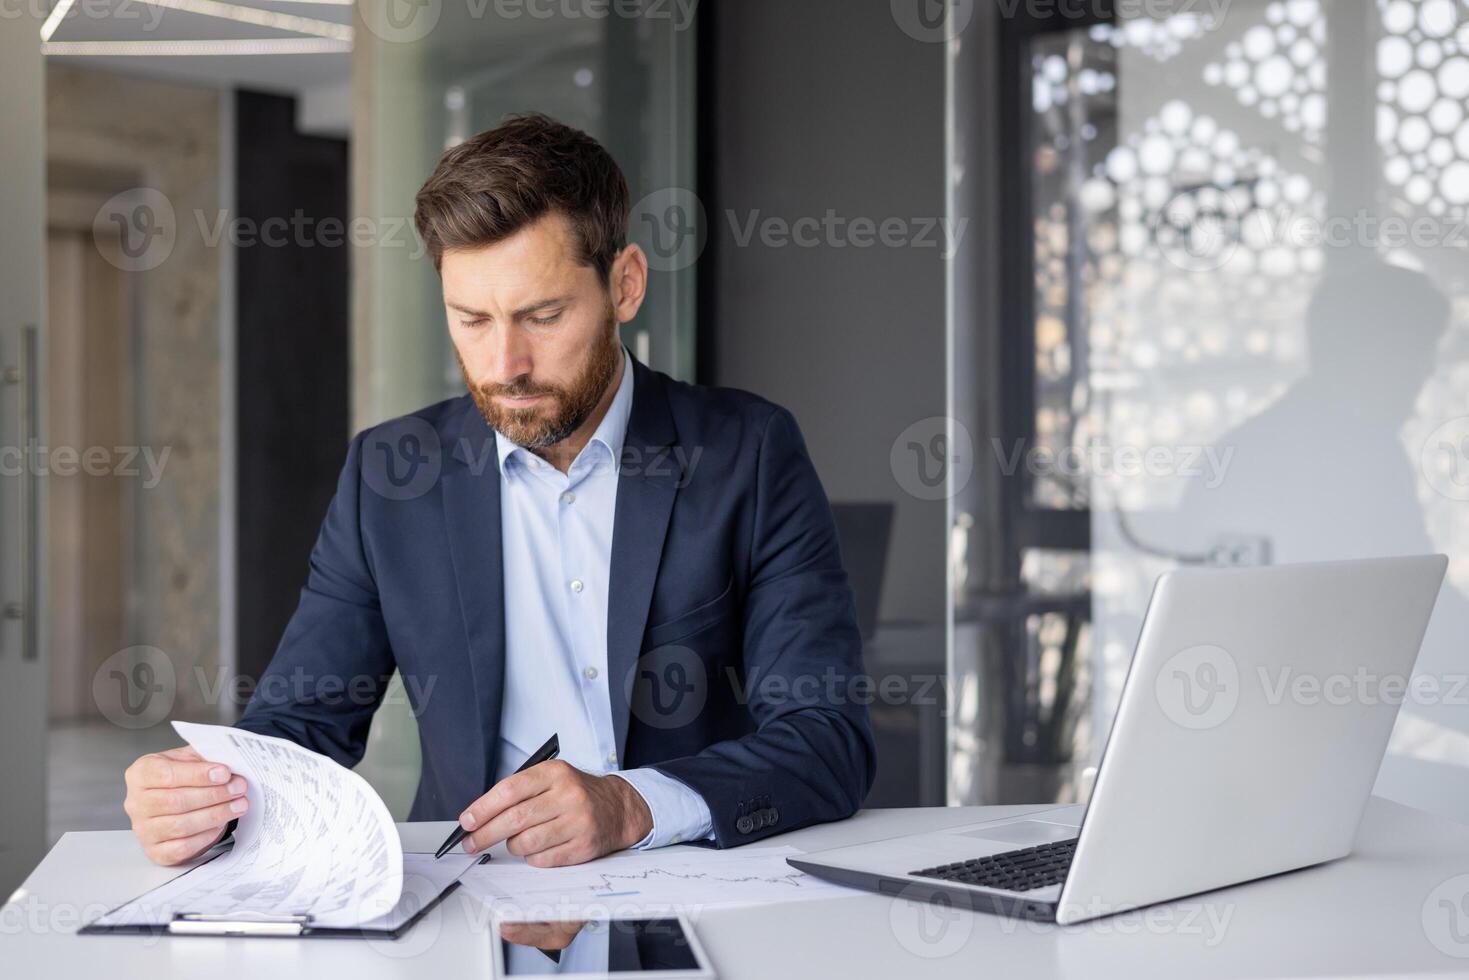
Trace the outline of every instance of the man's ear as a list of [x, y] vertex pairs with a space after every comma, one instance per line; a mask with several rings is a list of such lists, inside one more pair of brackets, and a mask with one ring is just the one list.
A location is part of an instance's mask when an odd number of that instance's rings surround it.
[[628, 323], [635, 317], [645, 298], [648, 274], [647, 256], [637, 244], [629, 244], [617, 256], [609, 273], [609, 285], [614, 312], [618, 323]]

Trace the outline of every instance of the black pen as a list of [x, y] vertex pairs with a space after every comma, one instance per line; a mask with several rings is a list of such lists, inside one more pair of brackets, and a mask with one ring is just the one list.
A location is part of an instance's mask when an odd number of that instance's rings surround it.
[[[555, 733], [516, 770], [516, 775], [538, 764], [554, 759], [559, 753], [559, 738]], [[442, 857], [461, 842], [468, 832], [461, 826], [456, 826], [454, 830], [436, 852], [435, 856], [436, 860]]]

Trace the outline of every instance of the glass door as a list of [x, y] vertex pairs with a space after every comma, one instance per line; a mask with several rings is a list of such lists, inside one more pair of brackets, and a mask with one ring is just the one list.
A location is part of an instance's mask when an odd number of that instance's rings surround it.
[[38, 21], [23, 10], [0, 19], [0, 117], [5, 120], [6, 138], [0, 141], [0, 211], [8, 216], [0, 242], [0, 644], [0, 716], [5, 719], [6, 744], [0, 764], [0, 895], [8, 896], [41, 857], [45, 848], [47, 676], [46, 672], [43, 580], [40, 563], [44, 514], [43, 483], [27, 461], [41, 434], [45, 251], [45, 97]]

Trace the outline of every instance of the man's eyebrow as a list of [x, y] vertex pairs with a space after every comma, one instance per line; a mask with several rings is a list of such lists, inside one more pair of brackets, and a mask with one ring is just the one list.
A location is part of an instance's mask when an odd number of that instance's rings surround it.
[[511, 315], [517, 319], [539, 312], [551, 307], [564, 305], [570, 302], [570, 297], [553, 297], [519, 308]]
[[[536, 302], [520, 308], [512, 312], [512, 317], [517, 319], [548, 308], [569, 303], [569, 297], [555, 297]], [[492, 319], [492, 314], [461, 305], [453, 301], [446, 301], [446, 306], [461, 313], [472, 316]]]
[[474, 309], [457, 303], [453, 301], [446, 300], [446, 306], [458, 312], [475, 317], [490, 318], [490, 314], [486, 312]]

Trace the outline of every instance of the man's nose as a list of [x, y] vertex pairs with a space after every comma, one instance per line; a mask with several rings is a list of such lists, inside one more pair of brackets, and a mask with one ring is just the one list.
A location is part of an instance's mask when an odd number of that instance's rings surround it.
[[533, 366], [529, 347], [523, 331], [514, 326], [496, 328], [493, 336], [489, 368], [490, 378], [494, 383], [503, 385], [530, 374]]

